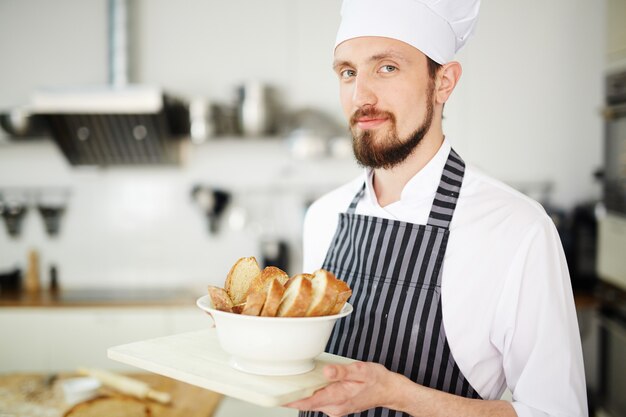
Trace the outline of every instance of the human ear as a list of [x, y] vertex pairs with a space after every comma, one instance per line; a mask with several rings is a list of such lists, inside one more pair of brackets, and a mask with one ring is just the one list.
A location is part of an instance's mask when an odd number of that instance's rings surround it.
[[442, 65], [438, 72], [435, 98], [436, 96], [436, 102], [442, 104], [446, 102], [460, 79], [462, 72], [462, 68], [459, 62], [453, 61]]

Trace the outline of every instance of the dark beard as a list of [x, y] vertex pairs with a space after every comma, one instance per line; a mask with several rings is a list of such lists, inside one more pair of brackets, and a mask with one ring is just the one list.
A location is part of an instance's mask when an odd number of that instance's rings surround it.
[[[398, 165], [408, 158], [419, 144], [428, 131], [431, 125], [434, 111], [432, 101], [434, 93], [434, 83], [428, 86], [425, 118], [421, 125], [405, 139], [401, 140], [398, 136], [395, 117], [391, 112], [379, 111], [371, 107], [357, 110], [351, 118], [350, 123], [353, 139], [353, 151], [358, 164], [364, 167], [389, 169]], [[391, 131], [386, 138], [375, 139], [371, 130], [364, 130], [358, 138], [354, 133], [354, 127], [358, 118], [365, 117], [385, 117], [389, 119], [391, 126]]]

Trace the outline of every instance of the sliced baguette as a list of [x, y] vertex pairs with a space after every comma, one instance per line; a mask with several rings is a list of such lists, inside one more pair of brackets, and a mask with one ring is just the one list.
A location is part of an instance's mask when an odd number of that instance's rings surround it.
[[276, 317], [282, 298], [284, 294], [285, 290], [282, 284], [278, 278], [273, 278], [270, 283], [267, 290], [266, 296], [265, 303], [261, 312], [260, 316], [271, 317]]
[[258, 263], [254, 257], [248, 257], [246, 258], [241, 258], [234, 264], [229, 272], [225, 282], [225, 289], [232, 301], [235, 305], [243, 303], [246, 299], [251, 282], [261, 273]]
[[332, 315], [340, 313], [343, 307], [352, 294], [352, 291], [346, 282], [336, 279], [334, 283], [335, 288], [337, 293], [337, 296], [335, 304], [327, 314]]
[[[64, 412], [63, 417], [100, 417], [104, 416], [127, 417], [149, 417], [153, 414], [155, 409], [160, 411], [161, 405], [157, 407], [139, 399], [128, 396], [113, 395], [107, 396], [99, 396], [75, 404]], [[19, 415], [35, 415], [30, 413], [25, 414], [20, 413]], [[4, 415], [16, 415], [14, 414], [3, 414]], [[38, 412], [37, 415], [43, 415]], [[54, 415], [60, 415], [55, 412]]]
[[288, 317], [303, 317], [305, 314], [311, 302], [312, 296], [312, 286], [311, 281], [302, 275], [297, 275], [292, 281], [289, 286], [285, 291], [278, 309], [277, 316]]
[[336, 303], [338, 293], [336, 283], [336, 279], [334, 275], [326, 270], [320, 269], [314, 273], [314, 275], [311, 281], [313, 294], [311, 302], [306, 312], [305, 316], [320, 316], [327, 315], [334, 307]]
[[243, 311], [246, 305], [246, 303], [242, 303], [240, 304], [234, 305], [232, 309], [232, 312], [236, 314], [241, 314]]
[[282, 284], [287, 281], [289, 277], [287, 273], [276, 267], [272, 266], [268, 266], [261, 271], [251, 282], [248, 291], [247, 295], [256, 292], [267, 292], [268, 289], [273, 280], [276, 279]]
[[244, 308], [241, 312], [242, 315], [259, 316], [265, 303], [266, 295], [264, 292], [255, 292], [257, 293], [252, 293], [247, 296]]
[[212, 286], [208, 286], [208, 293], [212, 303], [213, 307], [218, 310], [232, 312], [233, 310], [233, 303], [228, 294], [224, 289], [218, 287]]
[[314, 277], [312, 274], [304, 273], [293, 276], [293, 277], [290, 278], [283, 284], [285, 288], [286, 289], [296, 277], [301, 276], [310, 280]]

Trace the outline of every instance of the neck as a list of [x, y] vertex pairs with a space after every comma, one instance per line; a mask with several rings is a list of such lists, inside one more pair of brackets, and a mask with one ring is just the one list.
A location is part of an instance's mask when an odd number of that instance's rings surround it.
[[422, 140], [409, 157], [399, 165], [389, 169], [375, 169], [373, 177], [373, 186], [379, 205], [383, 207], [400, 200], [401, 193], [408, 181], [416, 175], [434, 156], [440, 148], [443, 142], [444, 137], [441, 129], [435, 129], [430, 131]]

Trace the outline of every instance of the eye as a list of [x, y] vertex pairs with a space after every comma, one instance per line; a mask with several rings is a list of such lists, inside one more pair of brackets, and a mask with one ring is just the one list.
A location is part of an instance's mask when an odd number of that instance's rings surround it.
[[345, 70], [341, 70], [339, 73], [340, 78], [345, 79], [347, 79], [356, 75], [356, 73], [354, 70], [350, 69], [343, 69]]
[[397, 69], [398, 68], [392, 65], [385, 65], [380, 68], [381, 73], [382, 72], [387, 73], [395, 72]]

